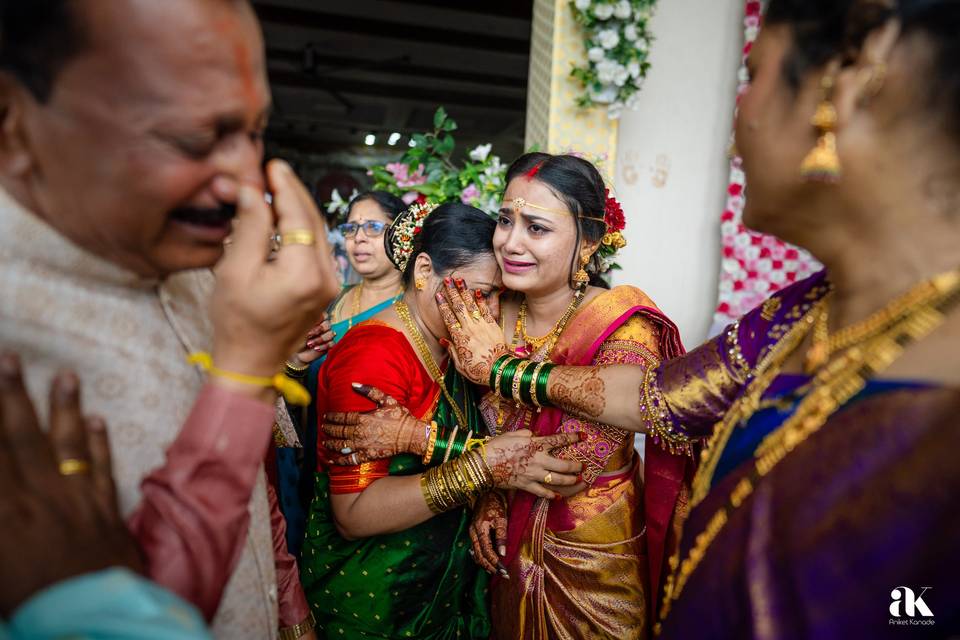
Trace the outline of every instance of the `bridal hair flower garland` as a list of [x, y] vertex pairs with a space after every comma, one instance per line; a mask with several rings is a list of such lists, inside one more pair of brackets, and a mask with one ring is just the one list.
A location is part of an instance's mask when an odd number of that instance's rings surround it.
[[413, 252], [416, 237], [421, 233], [424, 223], [429, 215], [438, 205], [431, 203], [414, 203], [408, 210], [399, 215], [389, 227], [385, 236], [388, 257], [398, 270], [404, 272]]
[[573, 67], [570, 74], [583, 86], [584, 92], [577, 100], [578, 105], [584, 108], [607, 104], [607, 114], [612, 119], [618, 119], [624, 108], [635, 108], [645, 78], [650, 66], [648, 59], [650, 46], [653, 38], [649, 31], [649, 25], [657, 0], [571, 0], [570, 4], [576, 21], [584, 31], [587, 64]]
[[597, 251], [599, 272], [604, 273], [614, 268], [620, 268], [615, 261], [615, 257], [619, 250], [627, 246], [627, 242], [622, 233], [626, 223], [622, 207], [615, 197], [611, 197], [610, 190], [606, 188], [606, 199], [604, 219], [606, 226], [606, 232]]

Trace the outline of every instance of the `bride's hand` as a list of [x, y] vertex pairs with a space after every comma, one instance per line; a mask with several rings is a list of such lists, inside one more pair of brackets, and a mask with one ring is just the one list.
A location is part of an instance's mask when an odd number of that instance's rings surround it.
[[580, 485], [578, 474], [582, 471], [582, 463], [553, 457], [548, 454], [554, 450], [580, 441], [579, 433], [560, 433], [534, 438], [531, 431], [524, 429], [506, 433], [491, 439], [485, 445], [485, 460], [492, 473], [495, 486], [500, 489], [517, 489], [526, 491], [540, 497], [553, 499], [560, 495], [545, 485], [552, 485], [558, 487]]
[[465, 288], [463, 281], [458, 279], [455, 283], [451, 278], [445, 278], [443, 293], [436, 296], [441, 315], [448, 329], [451, 339], [450, 353], [455, 365], [460, 372], [475, 384], [487, 386], [492, 366], [499, 357], [509, 352], [503, 333], [482, 297]]
[[370, 412], [327, 413], [324, 417], [322, 428], [327, 437], [322, 443], [337, 458], [330, 459], [333, 464], [350, 466], [407, 452], [420, 455], [424, 453], [429, 425], [418, 420], [393, 398], [376, 388], [353, 383], [354, 391], [378, 404], [377, 408]]
[[471, 540], [471, 554], [477, 564], [490, 574], [499, 572], [504, 578], [510, 578], [500, 559], [506, 554], [507, 528], [506, 499], [503, 494], [497, 491], [492, 491], [481, 496], [474, 507], [474, 515], [469, 528], [469, 533]]

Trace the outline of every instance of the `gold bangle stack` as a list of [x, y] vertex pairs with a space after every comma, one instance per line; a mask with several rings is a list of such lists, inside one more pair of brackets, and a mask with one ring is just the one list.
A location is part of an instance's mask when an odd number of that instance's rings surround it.
[[421, 492], [429, 509], [434, 513], [442, 513], [470, 503], [494, 487], [494, 479], [491, 471], [480, 453], [476, 451], [470, 451], [455, 459], [427, 470], [420, 478]]

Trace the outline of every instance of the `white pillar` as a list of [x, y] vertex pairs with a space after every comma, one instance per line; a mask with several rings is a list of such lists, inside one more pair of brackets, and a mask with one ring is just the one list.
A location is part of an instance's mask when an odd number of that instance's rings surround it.
[[661, 0], [651, 26], [655, 38], [651, 51], [651, 67], [636, 111], [625, 110], [620, 122], [615, 175], [616, 193], [627, 215], [626, 237], [629, 243], [618, 260], [624, 270], [615, 272], [614, 283], [640, 286], [678, 325], [686, 347], [694, 347], [706, 338], [716, 300], [719, 259], [719, 222], [724, 202], [729, 169], [727, 155], [734, 108], [737, 70], [741, 60], [743, 0]]

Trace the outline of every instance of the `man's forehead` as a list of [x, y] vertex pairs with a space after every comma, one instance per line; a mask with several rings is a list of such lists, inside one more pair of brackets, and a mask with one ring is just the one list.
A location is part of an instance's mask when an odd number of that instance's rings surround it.
[[[111, 0], [81, 3], [77, 5], [88, 36], [87, 60], [105, 83], [126, 91], [131, 98], [141, 97], [151, 102], [175, 101], [179, 103], [206, 102], [214, 92], [220, 104], [242, 103], [243, 111], [261, 112], [269, 100], [266, 82], [262, 39], [256, 19], [246, 2], [230, 0]], [[110, 67], [111, 73], [105, 78], [102, 73], [104, 67]]]

